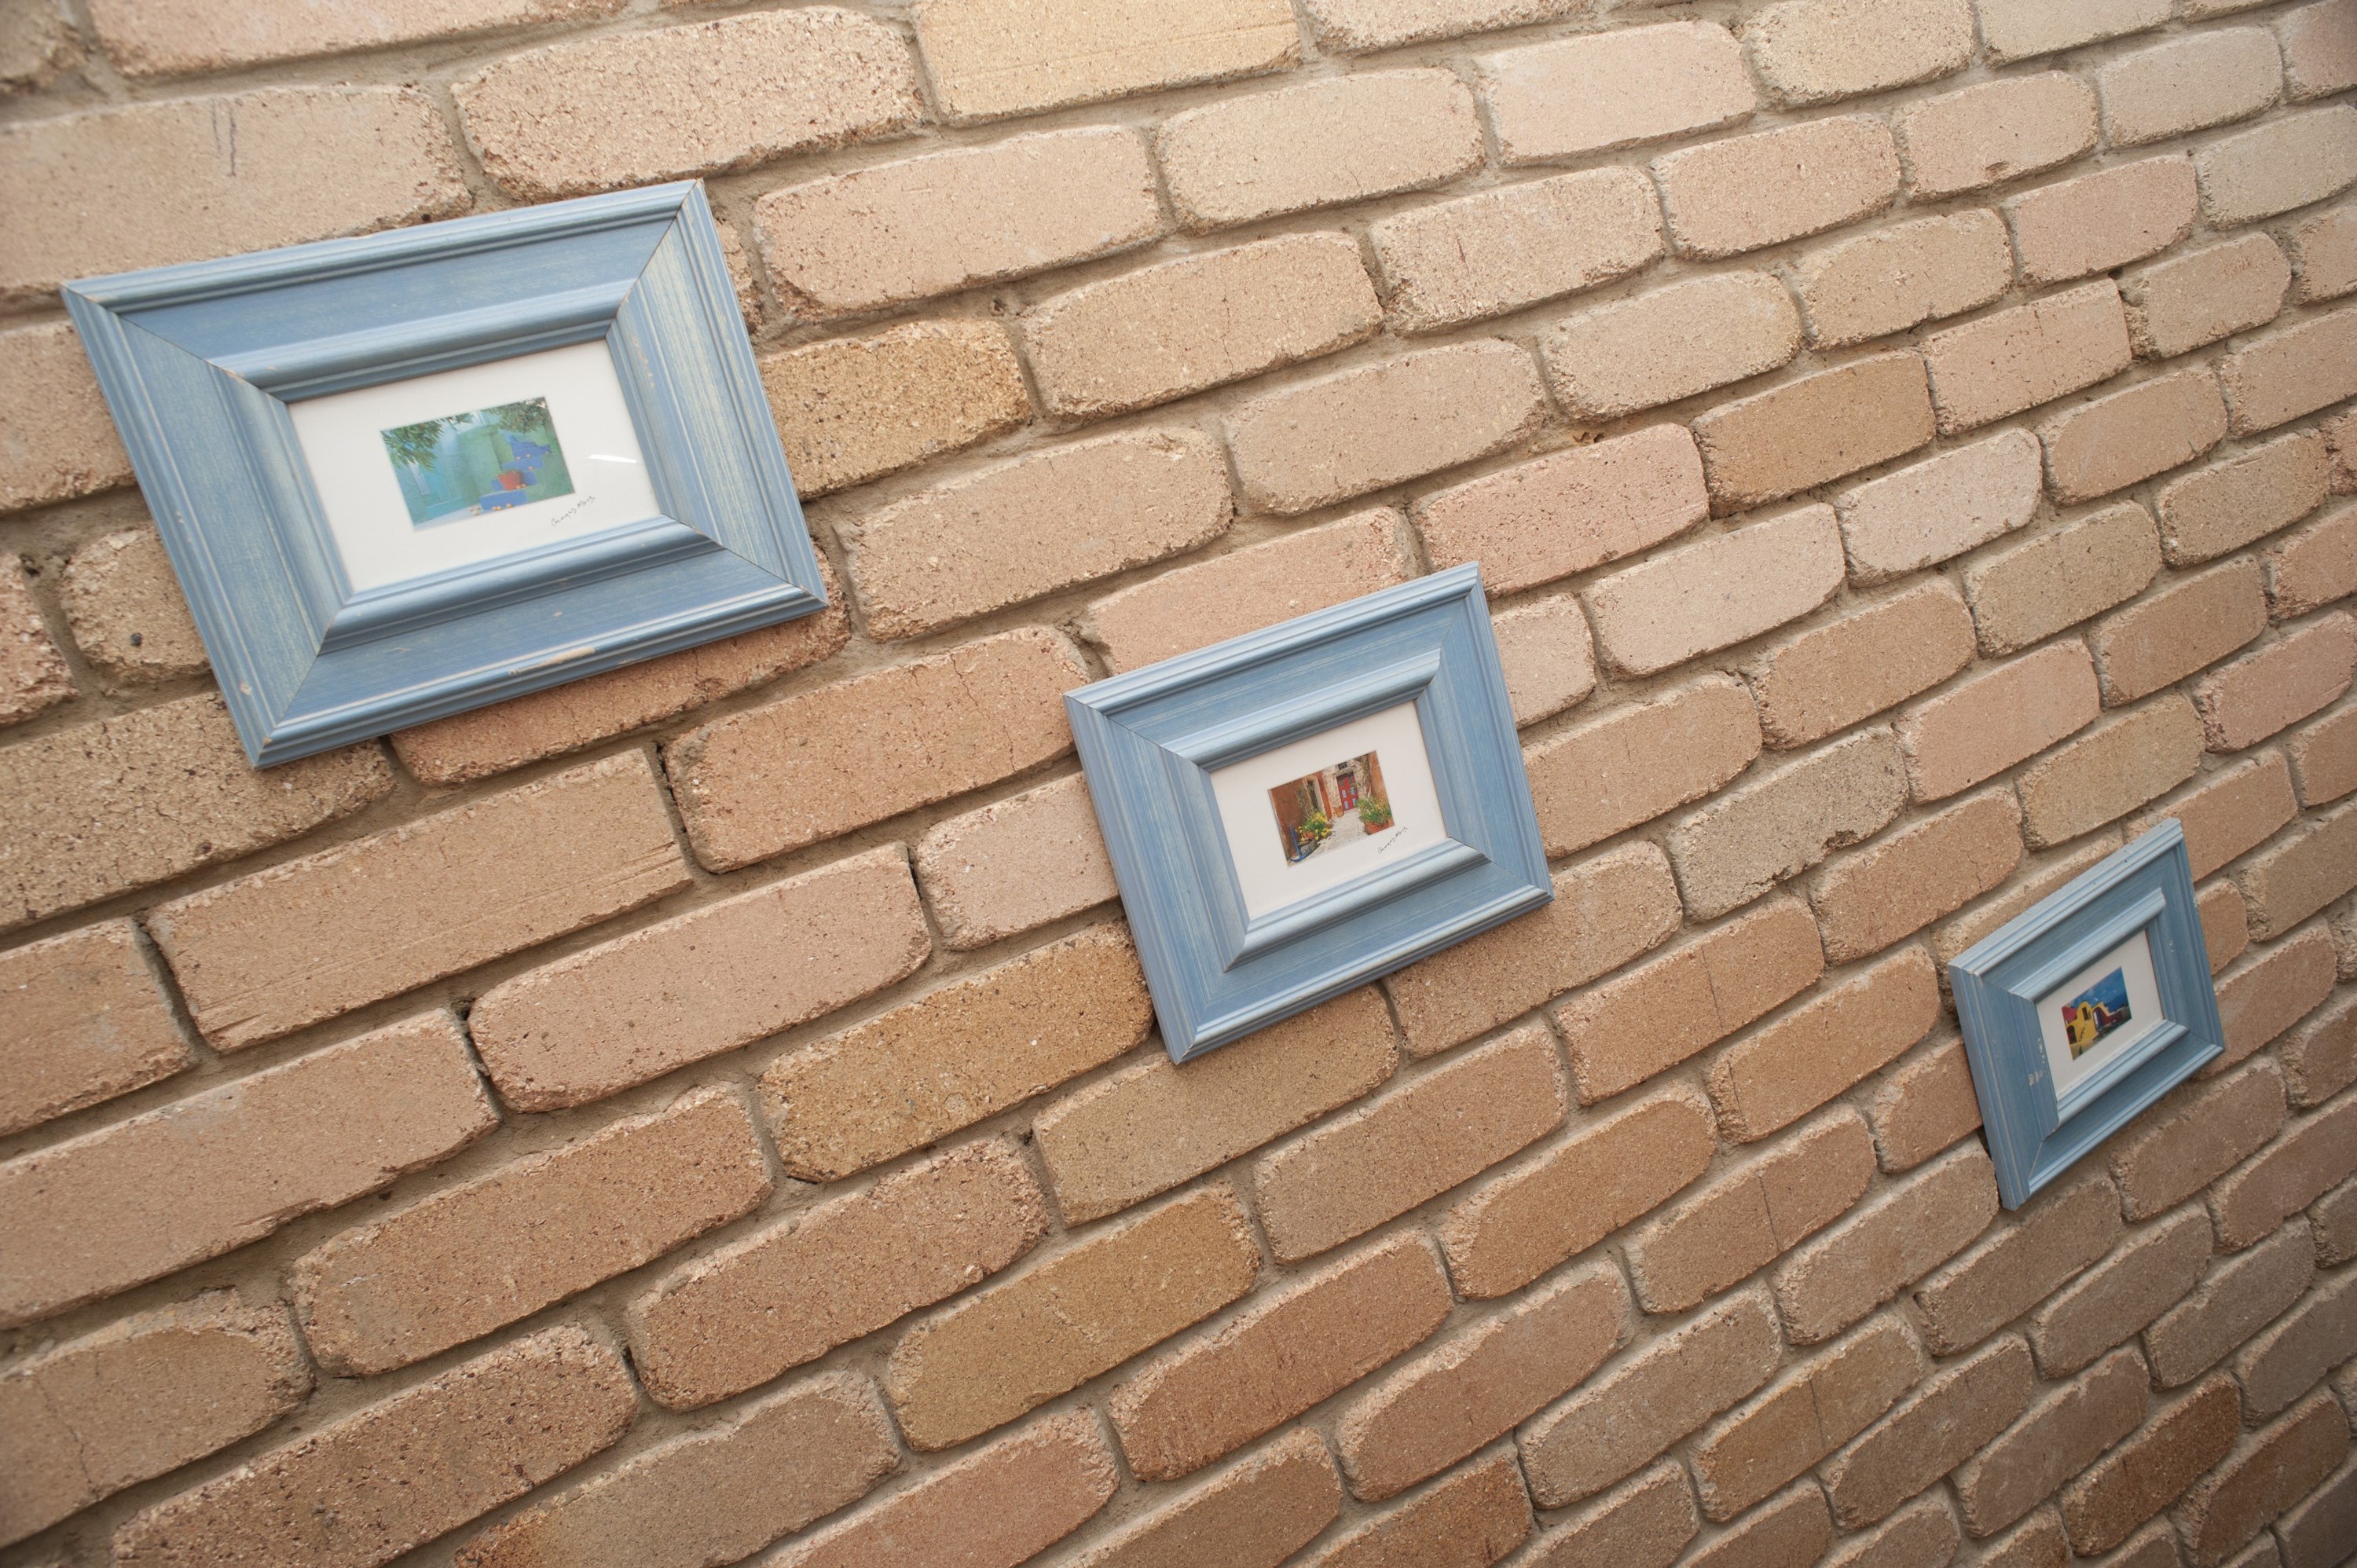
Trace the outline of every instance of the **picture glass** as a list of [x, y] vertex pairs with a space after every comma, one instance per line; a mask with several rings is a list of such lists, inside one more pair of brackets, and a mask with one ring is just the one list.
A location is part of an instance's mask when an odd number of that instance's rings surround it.
[[2140, 929], [2038, 1001], [2036, 1015], [2058, 1099], [2134, 1046], [2164, 1020], [2147, 930]]
[[538, 546], [582, 537], [659, 514], [642, 452], [606, 343], [597, 340], [298, 402], [288, 408], [350, 585], [361, 591], [490, 562]]
[[1409, 702], [1212, 771], [1211, 783], [1248, 917], [1259, 918], [1405, 859], [1417, 850], [1447, 841], [1428, 755], [1414, 702]]

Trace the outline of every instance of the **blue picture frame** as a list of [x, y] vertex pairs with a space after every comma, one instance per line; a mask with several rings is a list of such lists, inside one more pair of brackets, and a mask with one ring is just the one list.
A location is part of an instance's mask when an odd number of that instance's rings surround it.
[[[2003, 1207], [2017, 1208], [2173, 1088], [2223, 1054], [2223, 1035], [2181, 826], [2169, 818], [1954, 959], [1947, 967]], [[2113, 997], [2123, 1026], [2129, 1011], [2117, 966], [2074, 996], [2055, 1000], [2069, 983], [2143, 936], [2160, 1016], [2092, 1063], [2086, 1076], [2059, 1090], [2040, 1004], [2080, 1016], [2091, 1051], [2114, 1026]], [[2073, 1034], [2067, 1047], [2074, 1060], [2082, 1047]]]
[[[82, 280], [63, 290], [249, 756], [258, 766], [276, 763], [824, 608], [823, 582], [702, 186], [689, 181], [221, 260]], [[343, 568], [288, 409], [300, 400], [598, 340], [608, 348], [659, 508], [656, 514], [480, 564], [355, 592]]]
[[[1170, 1058], [1184, 1062], [1549, 902], [1553, 889], [1477, 565], [1460, 566], [1068, 693], [1066, 707]], [[1257, 916], [1249, 915], [1211, 780], [1214, 770], [1412, 702], [1442, 815], [1439, 838], [1401, 861]]]

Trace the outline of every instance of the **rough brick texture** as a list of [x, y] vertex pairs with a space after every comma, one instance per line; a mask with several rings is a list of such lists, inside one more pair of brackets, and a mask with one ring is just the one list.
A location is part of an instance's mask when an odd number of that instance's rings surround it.
[[2105, 380], [2128, 365], [2133, 355], [2116, 285], [2101, 280], [1932, 335], [1922, 344], [1942, 431], [1953, 433], [1972, 429]]
[[1844, 565], [1837, 529], [1830, 508], [1809, 506], [1680, 548], [1609, 577], [1589, 589], [1586, 601], [1599, 646], [1609, 663], [1634, 674], [1652, 673], [1703, 653], [1743, 640], [1805, 614], [1830, 596], [1843, 578]]
[[1656, 161], [1671, 236], [1680, 253], [1698, 258], [1721, 258], [1824, 231], [1881, 209], [1896, 197], [1900, 167], [1891, 134], [1879, 120], [1859, 116], [1824, 120], [1739, 137], [1670, 154]]
[[2063, 163], [2092, 147], [2098, 133], [2097, 94], [2079, 77], [2057, 71], [1989, 82], [1904, 106], [1893, 120], [1910, 188], [1921, 198], [1940, 198], [1975, 189]]
[[856, 485], [1018, 427], [1029, 419], [1031, 407], [1014, 350], [1004, 329], [987, 322], [945, 320], [912, 323], [870, 338], [833, 339], [768, 357], [759, 367], [800, 493], [806, 498]]
[[14, 1133], [89, 1105], [102, 1102], [187, 1069], [196, 1062], [131, 922], [117, 920], [0, 954], [0, 993], [10, 998], [11, 1029], [0, 1044], [0, 1132]]
[[1629, 1242], [1629, 1261], [1640, 1300], [1650, 1313], [1681, 1312], [1745, 1277], [1791, 1246], [1829, 1223], [1857, 1200], [1874, 1170], [1875, 1158], [1865, 1123], [1854, 1112], [1837, 1112], [1786, 1139], [1718, 1178], [1661, 1219], [1640, 1229]]
[[1526, 163], [1577, 156], [1739, 122], [1752, 114], [1758, 102], [1736, 40], [1721, 27], [1703, 22], [1675, 22], [1532, 46], [1487, 56], [1480, 62], [1486, 104], [1507, 162]]
[[13, 329], [0, 336], [0, 404], [8, 410], [9, 433], [0, 444], [0, 507], [11, 510], [102, 491], [130, 481], [131, 468], [77, 336], [67, 323], [56, 322]]
[[1821, 863], [1833, 849], [1867, 838], [1892, 820], [1905, 794], [1904, 770], [1898, 746], [1888, 731], [1868, 731], [1835, 743], [1743, 786], [1677, 823], [1669, 837], [1671, 854], [1690, 913], [1706, 919], [1749, 902], [1779, 883]]
[[1017, 0], [935, 0], [920, 14], [918, 38], [944, 110], [955, 119], [980, 120], [1125, 95], [1152, 88], [1237, 77], [1291, 64], [1298, 57], [1298, 36], [1289, 9], [1273, 0], [1225, 0], [1183, 12], [1127, 6], [1110, 0], [1086, 0], [1060, 7], [1047, 28], [1034, 29], [1035, 17]]
[[2043, 488], [2040, 450], [2029, 432], [2011, 431], [1958, 447], [1842, 493], [1835, 499], [1853, 580], [1863, 585], [1882, 582], [1953, 557], [2028, 524], [2033, 515]]
[[1368, 237], [1389, 290], [1392, 320], [1402, 331], [1429, 331], [1488, 317], [1609, 282], [1653, 261], [1663, 246], [1658, 202], [1649, 181], [1634, 169], [1609, 168], [1536, 180], [1400, 213], [1371, 227]]

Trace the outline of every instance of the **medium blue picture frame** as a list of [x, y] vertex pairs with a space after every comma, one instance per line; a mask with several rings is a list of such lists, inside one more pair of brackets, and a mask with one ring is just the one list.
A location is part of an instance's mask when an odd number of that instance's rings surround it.
[[[91, 358], [250, 758], [267, 766], [824, 608], [820, 572], [701, 184], [687, 182], [67, 285], [64, 299]], [[300, 400], [599, 340], [609, 349], [659, 510], [595, 532], [468, 566], [355, 592], [344, 570], [288, 409]]]
[[[1552, 886], [1477, 565], [1463, 565], [1066, 693], [1067, 710], [1169, 1057], [1178, 1062], [1203, 1054], [1550, 901]], [[1248, 915], [1211, 779], [1214, 770], [1412, 702], [1440, 807], [1442, 837], [1402, 861], [1255, 917]]]
[[[2173, 1088], [2222, 1054], [2224, 1038], [2180, 824], [2166, 820], [1954, 959], [1948, 969], [2002, 1205], [2015, 1209]], [[2058, 1006], [2059, 989], [2142, 934], [2146, 940], [2161, 1015], [2093, 1063], [2087, 1076], [2058, 1092], [2040, 1008]], [[2107, 974], [2085, 990], [2092, 1028], [2108, 1014], [2096, 990], [2113, 978]]]

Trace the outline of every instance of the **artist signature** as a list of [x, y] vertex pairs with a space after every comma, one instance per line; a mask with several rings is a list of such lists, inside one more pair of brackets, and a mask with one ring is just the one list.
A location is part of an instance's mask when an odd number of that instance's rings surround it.
[[584, 509], [594, 504], [597, 499], [594, 495], [586, 495], [575, 506], [566, 510], [551, 520], [550, 526], [554, 528], [561, 525]]

